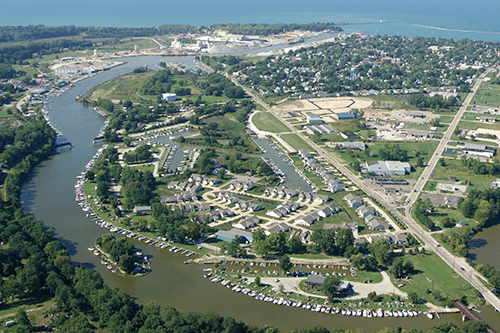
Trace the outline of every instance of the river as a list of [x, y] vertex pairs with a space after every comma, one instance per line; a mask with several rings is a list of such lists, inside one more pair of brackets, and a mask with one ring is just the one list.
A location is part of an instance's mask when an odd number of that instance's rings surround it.
[[24, 186], [21, 195], [22, 207], [50, 227], [55, 228], [57, 238], [66, 244], [74, 262], [81, 263], [101, 274], [106, 284], [112, 288], [117, 287], [133, 297], [141, 304], [154, 301], [163, 306], [172, 306], [183, 311], [210, 311], [240, 319], [250, 325], [269, 325], [277, 327], [284, 331], [294, 328], [301, 328], [321, 325], [329, 329], [337, 328], [348, 329], [360, 327], [367, 331], [377, 330], [387, 326], [401, 326], [407, 329], [412, 327], [426, 329], [444, 320], [459, 325], [462, 316], [458, 314], [442, 316], [441, 320], [428, 320], [424, 317], [399, 319], [385, 318], [370, 319], [366, 318], [356, 318], [315, 313], [301, 309], [274, 305], [258, 301], [245, 295], [234, 293], [219, 284], [215, 285], [202, 277], [202, 267], [197, 265], [183, 265], [186, 257], [142, 243], [135, 244], [152, 260], [152, 273], [142, 278], [123, 277], [113, 274], [99, 263], [99, 258], [92, 255], [86, 248], [94, 243], [95, 238], [106, 232], [88, 219], [74, 200], [74, 186], [76, 179], [85, 165], [97, 151], [98, 147], [92, 144], [92, 140], [102, 126], [104, 119], [91, 109], [74, 100], [77, 95], [82, 95], [91, 88], [100, 83], [144, 65], [154, 65], [161, 61], [193, 63], [194, 57], [165, 58], [164, 57], [146, 57], [126, 58], [127, 63], [76, 83], [75, 87], [58, 97], [50, 104], [52, 108], [49, 112], [52, 121], [73, 145], [73, 149], [58, 153], [42, 163], [35, 169], [31, 178]]

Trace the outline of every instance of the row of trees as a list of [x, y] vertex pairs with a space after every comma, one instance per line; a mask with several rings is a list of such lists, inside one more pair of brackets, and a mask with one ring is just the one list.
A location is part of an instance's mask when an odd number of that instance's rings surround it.
[[379, 157], [383, 160], [388, 160], [407, 161], [408, 159], [408, 151], [404, 149], [400, 148], [400, 144], [385, 144], [384, 147], [380, 148], [378, 153]]
[[415, 203], [412, 210], [416, 217], [418, 221], [424, 225], [432, 231], [435, 229], [435, 224], [429, 217], [429, 216], [432, 212], [433, 208], [432, 203], [431, 203], [429, 198], [422, 200], [420, 197]]
[[473, 158], [468, 158], [464, 154], [461, 158], [461, 163], [475, 174], [496, 176], [500, 174], [500, 164], [497, 160], [493, 163], [485, 163], [480, 161]]
[[458, 101], [455, 97], [451, 96], [446, 98], [440, 95], [436, 95], [432, 97], [421, 94], [412, 94], [408, 99], [408, 103], [420, 109], [449, 109], [458, 106]]
[[274, 34], [280, 34], [284, 32], [297, 30], [316, 31], [332, 30], [333, 31], [342, 31], [342, 29], [334, 23], [315, 23], [299, 24], [295, 23], [289, 24], [253, 24], [251, 23], [247, 24], [232, 23], [228, 24], [216, 24], [212, 26], [212, 28], [226, 30], [230, 33], [234, 34], [253, 35], [268, 36]]

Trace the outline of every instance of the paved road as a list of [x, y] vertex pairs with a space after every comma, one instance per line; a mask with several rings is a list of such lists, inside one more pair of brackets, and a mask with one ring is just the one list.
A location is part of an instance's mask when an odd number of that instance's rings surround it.
[[419, 196], [426, 182], [432, 173], [445, 147], [463, 115], [465, 111], [485, 77], [492, 70], [490, 68], [477, 79], [471, 92], [467, 97], [462, 106], [450, 125], [434, 154], [431, 158], [428, 165], [415, 185], [415, 192], [412, 192], [409, 197], [409, 203], [405, 208], [407, 213], [403, 215], [382, 196], [371, 188], [342, 164], [335, 155], [330, 153], [319, 147], [310, 139], [282, 118], [279, 112], [271, 108], [249, 89], [241, 84], [235, 79], [228, 76], [236, 85], [240, 86], [253, 98], [255, 102], [263, 106], [265, 110], [272, 113], [279, 119], [289, 128], [291, 132], [295, 133], [311, 146], [320, 156], [324, 158], [361, 189], [366, 193], [385, 205], [386, 209], [406, 223], [408, 231], [420, 237], [424, 242], [427, 249], [434, 252], [460, 276], [467, 281], [482, 294], [485, 299], [498, 311], [500, 311], [500, 299], [493, 294], [478, 278], [479, 274], [466, 263], [465, 259], [457, 257], [438, 245], [430, 233], [424, 230], [411, 216], [411, 207]]

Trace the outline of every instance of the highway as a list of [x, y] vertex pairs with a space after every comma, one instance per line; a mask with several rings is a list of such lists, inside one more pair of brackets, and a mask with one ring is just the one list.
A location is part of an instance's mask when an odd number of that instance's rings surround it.
[[490, 303], [497, 311], [500, 311], [500, 299], [489, 290], [479, 279], [483, 277], [467, 264], [464, 258], [457, 257], [439, 245], [429, 232], [428, 232], [413, 219], [411, 215], [411, 208], [420, 195], [426, 183], [431, 175], [454, 131], [485, 77], [493, 69], [489, 68], [476, 80], [472, 89], [463, 103], [443, 137], [428, 164], [414, 186], [414, 191], [409, 194], [406, 206], [402, 206], [405, 210], [405, 215], [402, 214], [382, 196], [378, 192], [371, 188], [361, 179], [344, 166], [343, 161], [339, 161], [336, 155], [330, 153], [319, 147], [307, 136], [300, 132], [293, 126], [283, 119], [278, 111], [271, 108], [249, 89], [241, 84], [234, 78], [228, 76], [235, 84], [242, 87], [254, 100], [257, 103], [264, 107], [266, 111], [272, 113], [295, 134], [296, 134], [311, 146], [320, 156], [324, 158], [336, 168], [353, 183], [370, 196], [376, 199], [385, 206], [386, 209], [405, 223], [409, 230], [407, 231], [420, 237], [425, 244], [426, 249], [434, 252], [460, 276], [469, 283], [482, 294], [486, 301]]

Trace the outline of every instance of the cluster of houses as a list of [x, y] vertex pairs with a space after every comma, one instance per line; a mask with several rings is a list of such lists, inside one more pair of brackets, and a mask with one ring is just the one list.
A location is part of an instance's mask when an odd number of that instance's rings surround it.
[[241, 200], [240, 199], [236, 194], [229, 191], [217, 191], [219, 192], [214, 192], [213, 194], [215, 198], [224, 202], [226, 202], [229, 204], [235, 204], [239, 202]]
[[384, 239], [386, 240], [388, 244], [398, 244], [400, 245], [405, 244], [409, 241], [408, 240], [405, 234], [400, 233], [398, 234], [386, 234], [370, 235], [366, 237], [367, 241], [372, 244], [376, 241], [380, 239]]
[[209, 212], [205, 215], [208, 222], [211, 222], [230, 217], [234, 216], [235, 214], [234, 212], [227, 208], [220, 208], [210, 212]]
[[246, 192], [254, 188], [254, 183], [250, 180], [246, 180], [248, 181], [234, 181], [230, 183], [229, 188], [235, 190], [241, 190]]
[[210, 211], [211, 207], [210, 204], [203, 202], [196, 202], [192, 203], [190, 202], [187, 202], [183, 203], [179, 203], [178, 205], [172, 206], [172, 210], [174, 210], [184, 212], [189, 212], [206, 211]]
[[217, 178], [213, 177], [206, 177], [208, 176], [192, 173], [189, 179], [189, 182], [195, 182], [200, 183], [204, 185], [215, 185], [221, 183], [221, 180]]
[[313, 225], [314, 223], [322, 218], [325, 218], [330, 216], [339, 212], [341, 210], [333, 203], [330, 204], [314, 212], [296, 218], [294, 222], [297, 224], [302, 225], [309, 227]]
[[365, 223], [370, 230], [379, 230], [381, 231], [389, 229], [389, 225], [378, 216], [377, 216], [374, 208], [364, 204], [361, 198], [352, 194], [349, 194], [344, 197], [344, 199], [351, 208], [355, 208], [358, 215], [365, 220]]
[[176, 194], [172, 196], [166, 196], [160, 197], [160, 203], [165, 204], [170, 204], [184, 202], [190, 201], [194, 201], [198, 200], [198, 198], [195, 193], [185, 192], [187, 193]]
[[306, 169], [311, 171], [320, 177], [325, 184], [331, 192], [336, 192], [345, 190], [345, 184], [338, 179], [332, 174], [307, 151], [302, 150], [297, 153], [302, 159], [303, 162]]
[[274, 196], [281, 198], [286, 197], [288, 200], [298, 195], [298, 199], [305, 201], [311, 201], [319, 203], [327, 202], [331, 198], [327, 195], [323, 195], [309, 191], [289, 189], [283, 186], [278, 186], [276, 187], [268, 187], [264, 192], [265, 195]]
[[252, 201], [238, 201], [240, 202], [236, 203], [235, 207], [245, 211], [254, 212], [259, 211], [264, 209], [264, 207], [255, 203]]
[[356, 222], [344, 222], [340, 224], [335, 224], [325, 223], [323, 227], [324, 230], [335, 229], [349, 229], [353, 232], [354, 233], [352, 234], [356, 236], [358, 232], [358, 223]]
[[171, 181], [168, 185], [169, 190], [170, 189], [174, 189], [187, 192], [193, 192], [191, 193], [197, 192], [203, 190], [203, 187], [195, 182], [191, 181], [187, 182], [181, 181]]
[[273, 210], [266, 212], [266, 215], [275, 218], [279, 219], [285, 216], [298, 210], [301, 206], [298, 202], [287, 201], [279, 205]]

